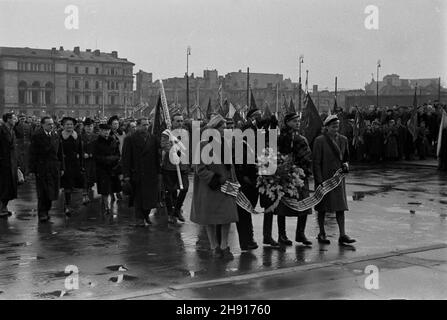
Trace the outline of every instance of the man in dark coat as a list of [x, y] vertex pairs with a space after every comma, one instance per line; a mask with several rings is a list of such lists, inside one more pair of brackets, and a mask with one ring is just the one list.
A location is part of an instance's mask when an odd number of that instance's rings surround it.
[[52, 118], [46, 116], [41, 119], [41, 128], [36, 131], [32, 138], [30, 149], [30, 161], [29, 165], [31, 173], [34, 173], [36, 177], [36, 186], [38, 201], [38, 210], [39, 222], [47, 222], [50, 218], [48, 213], [51, 208], [52, 201], [57, 200], [59, 196], [60, 182], [60, 177], [64, 172], [62, 165], [62, 161], [61, 142], [58, 134], [53, 131], [54, 126], [54, 122]]
[[[244, 139], [245, 142], [243, 146], [243, 163], [235, 165], [236, 174], [238, 180], [241, 185], [241, 190], [253, 206], [255, 208], [259, 197], [258, 190], [256, 186], [257, 176], [257, 169], [256, 164], [252, 163], [253, 164], [248, 163], [248, 152], [255, 152], [256, 146], [247, 144], [247, 139]], [[259, 247], [258, 246], [254, 239], [253, 227], [251, 214], [239, 207], [237, 207], [238, 213], [238, 221], [236, 224], [239, 238], [239, 242], [241, 250], [253, 250]], [[248, 130], [252, 130], [256, 140], [256, 133], [261, 120], [261, 112], [257, 109], [252, 109], [247, 114], [248, 123], [241, 129], [243, 131]], [[253, 156], [254, 160], [256, 157], [256, 152]]]
[[125, 182], [130, 182], [132, 186], [134, 199], [135, 213], [137, 221], [137, 226], [146, 226], [150, 223], [149, 218], [149, 214], [152, 208], [156, 208], [158, 199], [160, 166], [159, 153], [160, 143], [156, 137], [149, 132], [149, 121], [146, 117], [138, 120], [138, 130], [134, 133], [126, 138], [123, 146], [122, 163], [123, 174]]
[[[343, 168], [347, 173], [349, 155], [348, 142], [346, 137], [338, 133], [339, 129], [339, 121], [336, 115], [331, 115], [324, 122], [325, 129], [324, 133], [315, 139], [313, 150], [313, 168], [315, 184], [315, 189], [326, 180], [331, 178], [339, 168]], [[347, 236], [345, 232], [345, 222], [344, 211], [348, 210], [345, 183], [344, 178], [340, 185], [325, 195], [321, 201], [314, 207], [318, 214], [318, 221], [320, 232], [317, 239], [319, 243], [326, 244], [331, 243], [326, 237], [324, 222], [326, 212], [336, 212], [336, 218], [339, 228], [340, 235], [339, 240], [339, 244], [348, 244], [356, 241]]]
[[14, 130], [14, 126], [17, 121], [17, 117], [11, 113], [7, 113], [3, 115], [3, 124], [0, 124], [0, 217], [7, 217], [12, 214], [8, 210], [7, 206], [9, 201], [17, 198], [17, 172], [18, 168], [17, 165], [16, 142]]

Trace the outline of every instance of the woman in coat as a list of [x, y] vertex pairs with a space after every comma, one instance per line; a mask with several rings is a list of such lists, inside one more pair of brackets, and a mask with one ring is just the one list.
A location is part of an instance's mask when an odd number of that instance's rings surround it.
[[386, 126], [384, 132], [385, 138], [384, 140], [385, 144], [385, 158], [388, 160], [397, 160], [399, 156], [398, 143], [398, 130], [393, 119], [390, 119], [387, 128]]
[[[215, 257], [232, 260], [233, 256], [228, 245], [228, 239], [231, 223], [238, 221], [238, 215], [235, 197], [222, 192], [219, 188], [228, 180], [236, 183], [236, 173], [232, 164], [223, 164], [222, 160], [219, 164], [213, 162], [210, 164], [204, 164], [202, 153], [208, 155], [215, 156], [212, 149], [209, 153], [203, 152], [203, 149], [212, 146], [216, 148], [223, 148], [225, 142], [221, 139], [218, 141], [202, 141], [200, 144], [201, 155], [200, 164], [196, 165], [195, 169], [194, 184], [194, 190], [190, 218], [192, 222], [205, 226], [212, 251]], [[207, 129], [215, 129], [219, 131], [221, 138], [226, 125], [225, 119], [219, 115], [215, 115], [207, 125]], [[220, 225], [220, 240], [217, 236], [217, 226]], [[223, 153], [221, 153], [222, 159], [223, 159]]]
[[111, 213], [111, 197], [113, 193], [121, 191], [119, 178], [120, 170], [119, 166], [120, 158], [118, 143], [110, 136], [110, 126], [106, 124], [99, 124], [99, 135], [94, 144], [93, 156], [96, 166], [97, 189], [99, 194], [102, 196], [102, 207], [106, 215]]
[[0, 217], [7, 217], [12, 214], [8, 210], [7, 206], [9, 201], [17, 198], [17, 174], [18, 169], [16, 147], [16, 142], [14, 130], [14, 126], [17, 121], [17, 117], [11, 113], [7, 113], [3, 115], [3, 124], [0, 124]]
[[84, 185], [83, 204], [87, 204], [91, 201], [90, 196], [92, 192], [92, 188], [96, 181], [96, 164], [93, 158], [93, 152], [94, 146], [97, 136], [94, 132], [94, 123], [91, 118], [87, 118], [84, 122], [84, 126], [83, 131], [81, 137], [83, 153], [84, 169], [85, 167], [84, 178]]
[[73, 210], [71, 207], [71, 202], [73, 189], [78, 188], [80, 189], [84, 187], [84, 184], [82, 171], [83, 157], [81, 138], [74, 129], [76, 122], [75, 118], [68, 117], [64, 117], [61, 121], [63, 129], [60, 134], [63, 159], [65, 171], [61, 178], [61, 186], [64, 190], [65, 202], [65, 206], [64, 211], [67, 216], [71, 216]]
[[[338, 133], [339, 129], [339, 121], [336, 115], [331, 115], [324, 121], [324, 133], [315, 139], [313, 150], [313, 168], [315, 185], [315, 189], [325, 181], [333, 177], [336, 171], [341, 168], [347, 171], [349, 155], [348, 148], [348, 142], [346, 137]], [[318, 221], [320, 232], [317, 238], [319, 243], [326, 244], [331, 243], [326, 237], [324, 225], [325, 215], [326, 212], [336, 212], [336, 218], [339, 228], [340, 235], [339, 240], [339, 244], [346, 244], [355, 242], [355, 240], [347, 236], [345, 232], [345, 222], [344, 211], [348, 210], [345, 183], [344, 178], [339, 186], [325, 195], [321, 201], [314, 207], [318, 214]]]

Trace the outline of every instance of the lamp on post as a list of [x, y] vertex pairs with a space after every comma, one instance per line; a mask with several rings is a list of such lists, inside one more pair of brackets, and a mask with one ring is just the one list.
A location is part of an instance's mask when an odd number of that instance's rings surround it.
[[299, 101], [298, 106], [299, 110], [297, 111], [301, 112], [301, 92], [302, 88], [301, 75], [301, 65], [304, 61], [304, 56], [301, 54], [299, 57]]
[[188, 119], [190, 117], [189, 104], [189, 55], [191, 55], [191, 48], [189, 45], [187, 48], [187, 64], [186, 81], [186, 103]]
[[376, 100], [377, 110], [379, 107], [379, 69], [381, 66], [381, 62], [380, 58], [377, 62], [377, 73], [376, 90]]

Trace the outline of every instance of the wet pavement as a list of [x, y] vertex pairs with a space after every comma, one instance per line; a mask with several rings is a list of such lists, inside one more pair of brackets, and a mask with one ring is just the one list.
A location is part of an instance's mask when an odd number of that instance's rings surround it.
[[[81, 194], [76, 194], [75, 199], [79, 204], [76, 215], [66, 221], [61, 209], [61, 200], [51, 210], [53, 224], [38, 225], [37, 218], [35, 192], [33, 182], [21, 186], [19, 192], [20, 199], [12, 202], [10, 208], [15, 213], [7, 220], [0, 220], [0, 299], [79, 299], [131, 297], [135, 293], [222, 279], [310, 265], [355, 259], [370, 255], [447, 243], [447, 176], [428, 166], [393, 166], [373, 168], [365, 166], [356, 167], [348, 177], [347, 186], [350, 211], [346, 215], [347, 233], [358, 240], [355, 246], [340, 247], [337, 243], [338, 231], [334, 215], [327, 216], [327, 233], [332, 242], [330, 246], [319, 246], [315, 239], [318, 232], [315, 214], [309, 219], [306, 234], [315, 243], [310, 248], [295, 243], [292, 247], [276, 249], [262, 246], [262, 215], [253, 216], [255, 239], [261, 247], [256, 250], [240, 253], [235, 225], [231, 228], [230, 243], [235, 259], [229, 262], [216, 261], [210, 257], [206, 235], [202, 229], [188, 220], [192, 189], [188, 194], [184, 208], [187, 222], [176, 226], [168, 225], [166, 217], [158, 214], [150, 216], [154, 225], [142, 229], [134, 227], [133, 213], [123, 200], [114, 204], [113, 215], [105, 218], [101, 215], [97, 199], [87, 207], [81, 205]], [[272, 281], [258, 282], [256, 287], [267, 292], [270, 284], [279, 291], [278, 283], [287, 283], [287, 277], [279, 282]], [[296, 218], [287, 218], [287, 230], [289, 238], [293, 240], [296, 226]], [[79, 289], [69, 289], [65, 285], [67, 280], [78, 279]], [[218, 294], [209, 289], [201, 298], [216, 298]], [[67, 266], [75, 266], [79, 274], [65, 273]], [[355, 297], [356, 289], [348, 296], [348, 287], [341, 296]], [[277, 228], [274, 221], [273, 233], [276, 237]], [[276, 297], [274, 292], [262, 298]]]

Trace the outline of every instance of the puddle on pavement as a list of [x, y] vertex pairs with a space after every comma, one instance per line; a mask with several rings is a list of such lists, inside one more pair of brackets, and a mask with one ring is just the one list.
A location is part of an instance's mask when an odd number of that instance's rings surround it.
[[353, 193], [352, 200], [354, 201], [358, 201], [362, 200], [366, 196], [374, 196], [381, 193], [385, 193], [390, 191], [394, 188], [393, 187], [392, 185], [381, 186], [378, 190], [362, 191], [354, 191]]
[[128, 268], [123, 265], [111, 265], [113, 266], [109, 266], [105, 267], [109, 270], [114, 271], [128, 271]]
[[447, 200], [440, 200], [439, 202], [442, 204], [447, 204]]
[[59, 271], [61, 272], [57, 272], [52, 275], [53, 278], [64, 278], [72, 274], [74, 272], [72, 271], [68, 272], [70, 273], [65, 273], [65, 271]]
[[39, 293], [35, 295], [41, 298], [50, 299], [59, 298], [64, 296], [68, 296], [71, 294], [67, 293], [69, 292], [58, 290], [54, 291], [45, 293]]
[[138, 277], [124, 274], [125, 275], [120, 275], [109, 278], [109, 281], [116, 283], [119, 283], [123, 281], [134, 281], [138, 279]]
[[408, 202], [409, 205], [422, 205], [422, 203], [420, 202]]

